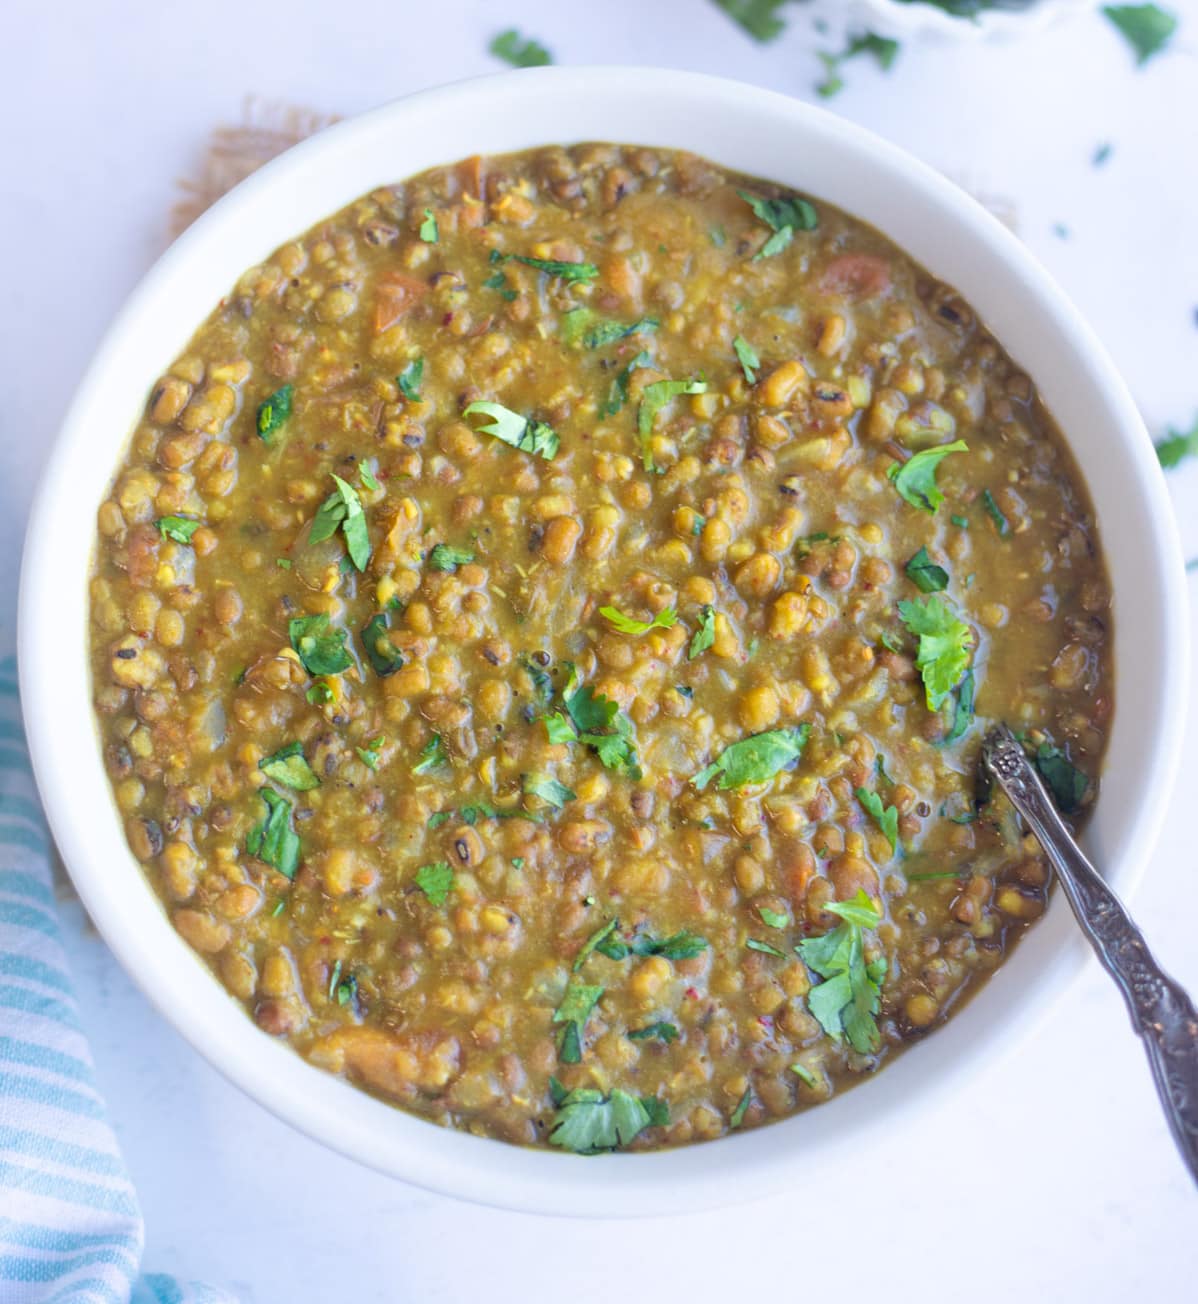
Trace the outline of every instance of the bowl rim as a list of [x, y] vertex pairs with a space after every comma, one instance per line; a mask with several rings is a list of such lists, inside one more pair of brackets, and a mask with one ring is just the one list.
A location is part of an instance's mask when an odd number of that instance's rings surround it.
[[[1163, 818], [1183, 739], [1188, 637], [1182, 557], [1164, 481], [1137, 410], [1096, 336], [1030, 253], [1006, 228], [944, 177], [891, 144], [817, 106], [727, 79], [665, 69], [614, 66], [509, 71], [420, 91], [328, 128], [264, 166], [214, 205], [150, 269], [111, 325], [81, 382], [47, 462], [33, 502], [21, 573], [18, 636], [22, 702], [34, 771], [52, 831], [84, 905], [117, 958], [157, 1008], [227, 1079], [296, 1129], [369, 1166], [431, 1190], [505, 1208], [550, 1214], [617, 1217], [675, 1213], [758, 1198], [837, 1160], [839, 1137], [848, 1130], [857, 1144], [882, 1136], [902, 1108], [928, 1111], [1029, 1034], [1081, 974], [1090, 953], [1066, 921], [1061, 895], [1011, 959], [937, 1035], [897, 1059], [875, 1083], [786, 1120], [702, 1145], [586, 1161], [550, 1150], [516, 1148], [427, 1123], [318, 1070], [260, 1032], [176, 934], [127, 847], [99, 756], [86, 673], [86, 638], [72, 651], [61, 609], [43, 600], [72, 568], [84, 610], [65, 621], [86, 630], [86, 575], [79, 568], [80, 545], [64, 542], [58, 529], [59, 495], [87, 493], [71, 476], [106, 400], [107, 373], [152, 326], [173, 286], [272, 201], [299, 192], [345, 158], [443, 116], [513, 115], [518, 126], [484, 123], [480, 135], [512, 135], [508, 149], [597, 137], [558, 128], [560, 120], [605, 122], [605, 107], [618, 102], [617, 120], [645, 118], [646, 130], [624, 138], [679, 149], [696, 119], [711, 128], [726, 119], [727, 148], [757, 158], [767, 147], [735, 133], [739, 123], [760, 122], [811, 152], [833, 151], [866, 190], [885, 181], [954, 228], [963, 248], [994, 263], [1011, 280], [1018, 308], [1034, 307], [1110, 419], [1134, 484], [1131, 513], [1140, 516], [1154, 647], [1170, 694], [1144, 689], [1143, 707], [1154, 725], [1145, 760], [1127, 779], [1139, 799], [1124, 823], [1112, 831], [1110, 878], [1125, 895], [1143, 872]], [[145, 368], [149, 383], [121, 395], [129, 413], [106, 467], [110, 476], [154, 377], [178, 350], [167, 351]], [[78, 809], [103, 801], [110, 823], [87, 829]], [[975, 1030], [984, 1016], [991, 1020], [980, 1055], [959, 1025]], [[321, 201], [315, 221], [369, 189]], [[262, 255], [311, 223], [295, 216]], [[1006, 978], [1026, 950], [1037, 953], [1019, 968], [1027, 992]], [[540, 117], [565, 98], [573, 107], [559, 119]], [[453, 162], [457, 146], [447, 146], [433, 161]], [[750, 167], [743, 171], [776, 176], [788, 169]], [[901, 1103], [912, 1084], [920, 1094], [914, 1105]], [[398, 177], [422, 170], [408, 165], [389, 168]], [[96, 757], [80, 754], [86, 730]], [[984, 309], [987, 295], [965, 294]], [[853, 211], [839, 194], [829, 201]]]

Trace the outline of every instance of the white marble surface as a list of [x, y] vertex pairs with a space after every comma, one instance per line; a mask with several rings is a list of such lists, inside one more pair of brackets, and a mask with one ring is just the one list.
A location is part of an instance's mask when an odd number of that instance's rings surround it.
[[[841, 1183], [732, 1211], [636, 1224], [571, 1223], [478, 1209], [422, 1193], [360, 1169], [292, 1133], [223, 1082], [156, 1016], [72, 907], [66, 919], [99, 1074], [147, 1212], [147, 1265], [224, 1283], [255, 1304], [283, 1301], [506, 1301], [721, 1298], [858, 1296], [1004, 1303], [1014, 1290], [1044, 1301], [1192, 1300], [1198, 1271], [1197, 1200], [1175, 1158], [1117, 996], [1097, 968], [1020, 1054], [984, 1077], [950, 1110], [869, 1153], [847, 1154]], [[78, 375], [115, 309], [163, 246], [176, 178], [193, 169], [212, 125], [236, 119], [245, 93], [349, 113], [427, 84], [492, 70], [486, 38], [515, 23], [549, 43], [561, 62], [650, 62], [730, 74], [808, 98], [820, 73], [812, 50], [835, 43], [812, 32], [812, 11], [796, 5], [791, 33], [772, 47], [754, 46], [704, 0], [510, 0], [366, 1], [336, 7], [304, 0], [203, 0], [203, 4], [7, 0], [0, 119], [4, 124], [0, 208], [6, 310], [0, 323], [0, 549], [0, 637], [9, 642], [18, 550], [31, 486]], [[977, 188], [1015, 201], [1023, 236], [1067, 288], [1107, 342], [1155, 431], [1198, 413], [1198, 78], [1198, 0], [1170, 0], [1185, 22], [1174, 51], [1138, 73], [1124, 45], [1096, 15], [1069, 21], [1027, 46], [907, 48], [889, 76], [857, 60], [834, 107]], [[1191, 783], [1198, 761], [1198, 720], [1194, 722], [1178, 802], [1135, 908], [1166, 964], [1198, 991]], [[1189, 555], [1198, 555], [1198, 462], [1170, 477]], [[1121, 652], [1153, 674], [1153, 654], [1124, 633]], [[1096, 145], [1114, 145], [1105, 168], [1090, 165]]]

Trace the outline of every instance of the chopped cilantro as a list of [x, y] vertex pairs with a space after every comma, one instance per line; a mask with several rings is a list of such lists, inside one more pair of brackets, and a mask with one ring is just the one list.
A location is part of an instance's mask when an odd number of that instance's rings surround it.
[[825, 909], [841, 918], [841, 924], [827, 934], [802, 941], [797, 949], [805, 964], [825, 981], [812, 988], [808, 998], [809, 1009], [827, 1034], [836, 1039], [846, 1036], [854, 1050], [862, 1054], [875, 1052], [881, 1041], [875, 1018], [881, 1009], [880, 992], [887, 965], [883, 956], [867, 964], [864, 954], [864, 930], [878, 927], [881, 918], [877, 908], [864, 891], [860, 890], [851, 902], [828, 902]]
[[645, 1102], [619, 1088], [613, 1089], [609, 1097], [592, 1088], [580, 1088], [559, 1096], [556, 1102], [558, 1114], [548, 1138], [550, 1144], [581, 1154], [594, 1154], [628, 1145], [647, 1127], [664, 1123], [667, 1119], [656, 1108], [652, 1114]]
[[590, 954], [598, 948], [618, 927], [619, 919], [614, 917], [588, 937], [581, 948], [572, 966], [572, 971], [577, 972]]
[[515, 68], [525, 68], [548, 65], [553, 62], [550, 52], [533, 38], [523, 38], [518, 30], [513, 28], [505, 30], [494, 37], [488, 47], [490, 53]]
[[298, 791], [306, 791], [319, 786], [320, 781], [305, 758], [301, 741], [293, 741], [259, 762], [259, 768], [271, 779], [282, 786]]
[[898, 41], [880, 36], [872, 32], [866, 32], [850, 38], [844, 50], [838, 54], [817, 52], [827, 74], [826, 79], [815, 88], [822, 98], [829, 98], [843, 89], [843, 80], [840, 75], [840, 68], [844, 62], [865, 52], [875, 57], [882, 71], [889, 71], [901, 48]]
[[423, 355], [411, 361], [396, 378], [398, 387], [405, 398], [412, 402], [422, 402], [420, 388], [422, 384], [425, 364]]
[[954, 514], [950, 516], [951, 523], [961, 529], [969, 530], [969, 522], [967, 518], [961, 515]]
[[444, 905], [454, 885], [454, 873], [448, 862], [434, 862], [420, 867], [415, 873], [415, 882], [432, 905], [438, 907]]
[[1049, 789], [1061, 811], [1071, 813], [1081, 805], [1089, 787], [1089, 778], [1071, 762], [1064, 751], [1049, 743], [1042, 743], [1032, 754], [1033, 764]]
[[334, 473], [335, 490], [323, 503], [314, 518], [309, 536], [309, 543], [317, 543], [333, 537], [339, 529], [344, 533], [350, 560], [358, 571], [364, 571], [371, 554], [371, 547], [361, 500], [356, 490]]
[[440, 735], [434, 733], [429, 741], [421, 750], [418, 756], [417, 764], [412, 767], [412, 774], [424, 774], [438, 767], [449, 764], [449, 758]]
[[520, 450], [537, 455], [548, 461], [555, 457], [560, 447], [560, 439], [549, 425], [541, 421], [519, 415], [500, 404], [489, 401], [475, 401], [465, 408], [464, 415], [469, 416], [477, 414], [490, 418], [490, 423], [479, 426], [481, 432], [491, 435], [505, 443]]
[[785, 913], [776, 911], [764, 906], [758, 906], [758, 912], [765, 924], [772, 929], [786, 929], [790, 923], [790, 917]]
[[502, 253], [497, 250], [492, 250], [488, 260], [495, 265], [500, 265], [513, 260], [568, 283], [587, 282], [596, 278], [599, 274], [598, 268], [593, 264], [585, 262], [544, 259], [537, 257], [512, 253]]
[[360, 632], [360, 640], [368, 660], [376, 674], [381, 678], [385, 678], [393, 674], [404, 665], [403, 653], [394, 645], [389, 635], [390, 615], [387, 611], [373, 616]]
[[653, 365], [653, 357], [643, 350], [627, 363], [612, 381], [606, 401], [601, 405], [600, 411], [602, 416], [611, 416], [617, 414], [627, 401], [632, 371]]
[[268, 809], [265, 818], [248, 833], [246, 840], [246, 849], [249, 854], [262, 860], [289, 879], [293, 879], [298, 868], [300, 859], [300, 841], [291, 824], [292, 804], [289, 799], [264, 786], [257, 791]]
[[767, 199], [739, 189], [736, 193], [749, 205], [755, 215], [774, 232], [754, 257], [755, 261], [780, 253], [790, 244], [797, 230], [809, 231], [818, 228], [818, 212], [809, 201], [799, 198], [784, 198]]
[[1141, 66], [1167, 46], [1177, 29], [1178, 21], [1175, 15], [1151, 2], [1147, 4], [1109, 5], [1103, 6], [1103, 12], [1125, 38], [1135, 53], [1137, 64]]
[[756, 383], [757, 373], [761, 365], [760, 359], [754, 348], [743, 336], [737, 335], [733, 341], [733, 348], [740, 364], [747, 384], [752, 385]]
[[706, 393], [707, 383], [701, 379], [675, 380], [668, 379], [651, 383], [644, 388], [638, 412], [638, 428], [641, 444], [643, 468], [647, 471], [654, 471], [651, 440], [657, 415], [662, 408], [679, 396]]
[[258, 407], [256, 417], [256, 427], [259, 437], [268, 444], [272, 442], [272, 437], [286, 422], [292, 414], [294, 387], [290, 384], [285, 384], [265, 399]]
[[365, 489], [372, 492], [379, 491], [381, 487], [378, 481], [370, 467], [363, 462], [359, 468], [359, 476], [360, 482]]
[[522, 789], [525, 794], [538, 796], [554, 808], [559, 810], [567, 802], [576, 799], [576, 794], [552, 777], [539, 774], [524, 774], [522, 778]]
[[162, 537], [184, 545], [190, 544], [193, 534], [200, 528], [201, 522], [193, 519], [176, 515], [168, 515], [159, 518], [155, 521], [155, 525]]
[[564, 1024], [558, 1042], [559, 1059], [563, 1063], [577, 1063], [581, 1061], [582, 1038], [587, 1020], [605, 990], [603, 986], [571, 983], [567, 988], [562, 1000], [552, 1017], [553, 1024]]
[[1187, 432], [1172, 429], [1168, 429], [1166, 437], [1155, 445], [1160, 465], [1165, 469], [1171, 469], [1187, 458], [1198, 453], [1198, 416], [1196, 416], [1191, 429]]
[[349, 669], [353, 663], [345, 646], [346, 632], [343, 628], [331, 628], [329, 618], [324, 612], [315, 615], [293, 618], [289, 623], [289, 640], [305, 669], [313, 676], [335, 675]]
[[581, 743], [593, 749], [605, 767], [639, 780], [642, 776], [636, 750], [632, 723], [619, 709], [618, 704], [595, 692], [591, 686], [579, 687], [575, 668], [570, 665], [568, 681], [561, 694], [567, 713], [557, 712], [545, 718], [547, 734], [552, 743]]
[[356, 747], [355, 751], [361, 761], [372, 771], [377, 771], [380, 760], [381, 749], [387, 740], [381, 735], [369, 741], [366, 747]]
[[817, 1087], [817, 1079], [814, 1073], [804, 1065], [796, 1061], [789, 1066], [790, 1071], [797, 1075], [805, 1085], [812, 1088]]
[[723, 248], [726, 244], [727, 238], [725, 230], [721, 224], [711, 228], [708, 233], [711, 244], [718, 248]]
[[779, 958], [787, 959], [785, 952], [769, 943], [760, 940], [756, 938], [748, 938], [745, 943], [746, 947], [751, 950], [767, 954]]
[[600, 607], [600, 612], [619, 632], [636, 636], [641, 635], [655, 629], [669, 629], [677, 622], [677, 610], [671, 607], [659, 612], [649, 621], [642, 621], [628, 616], [611, 606]]
[[518, 297], [517, 291], [509, 287], [505, 273], [497, 271], [482, 282], [484, 288], [497, 290], [505, 301], [512, 302]]
[[970, 627], [956, 617], [944, 601], [935, 597], [899, 602], [898, 609], [901, 618], [911, 632], [919, 636], [919, 648], [916, 663], [923, 680], [928, 708], [934, 711], [939, 709], [949, 694], [960, 682], [969, 664]]
[[735, 1129], [740, 1127], [752, 1101], [752, 1089], [747, 1087], [730, 1117], [730, 1128]]
[[798, 760], [811, 730], [806, 723], [798, 726], [765, 732], [748, 737], [725, 748], [718, 759], [696, 774], [691, 781], [700, 791], [718, 774], [718, 788], [725, 790], [751, 783], [765, 782]]
[[985, 489], [981, 495], [984, 508], [993, 521], [999, 535], [1005, 537], [1010, 533], [1010, 527], [1007, 519], [993, 495], [989, 489]]
[[657, 319], [645, 317], [627, 325], [616, 322], [601, 322], [582, 337], [582, 342], [586, 348], [594, 350], [636, 334], [650, 333], [657, 330], [660, 324]]
[[431, 550], [428, 557], [428, 565], [432, 570], [453, 573], [459, 565], [464, 565], [474, 561], [474, 553], [464, 549], [457, 548], [444, 544], [436, 544]]
[[680, 1034], [676, 1025], [666, 1021], [657, 1021], [642, 1028], [627, 1031], [627, 1037], [631, 1040], [646, 1040], [655, 1038], [669, 1044], [677, 1040]]
[[354, 975], [348, 973], [340, 982], [336, 984], [334, 993], [337, 1004], [343, 1006], [349, 1005], [356, 999], [358, 992], [358, 981]]
[[701, 609], [699, 627], [691, 638], [688, 653], [688, 659], [692, 660], [713, 646], [715, 634], [715, 614], [714, 607], [708, 604], [704, 604]]
[[916, 452], [905, 464], [893, 463], [887, 473], [896, 489], [907, 502], [918, 509], [934, 513], [944, 500], [944, 495], [936, 483], [936, 471], [941, 461], [952, 453], [969, 451], [965, 441], [958, 440], [949, 444]]
[[420, 226], [419, 235], [422, 242], [436, 244], [439, 240], [439, 229], [436, 217], [431, 209], [426, 207], [424, 211], [424, 218]]
[[894, 805], [886, 806], [878, 794], [863, 787], [858, 787], [855, 791], [855, 795], [862, 806], [873, 819], [889, 841], [893, 853], [898, 851], [898, 811]]
[[924, 593], [932, 593], [942, 591], [948, 587], [949, 576], [946, 570], [932, 562], [926, 547], [922, 547], [906, 564], [905, 572], [914, 584]]
[[1113, 146], [1108, 142], [1104, 142], [1095, 148], [1091, 160], [1092, 165], [1096, 167], [1104, 165], [1109, 159], [1113, 151]]
[[951, 724], [942, 741], [942, 745], [950, 745], [962, 738], [974, 722], [975, 716], [974, 708], [976, 687], [974, 674], [971, 669], [966, 670], [952, 696]]
[[778, 13], [787, 0], [715, 0], [716, 5], [755, 39], [763, 43], [773, 41], [787, 26]]
[[334, 692], [328, 683], [322, 679], [318, 679], [306, 690], [306, 700], [313, 705], [327, 705], [334, 700]]
[[636, 934], [630, 942], [610, 932], [594, 947], [601, 954], [613, 960], [622, 960], [633, 954], [640, 957], [659, 956], [674, 961], [693, 958], [703, 953], [709, 945], [706, 939], [699, 935], [684, 929], [664, 939], [658, 939], [647, 933]]

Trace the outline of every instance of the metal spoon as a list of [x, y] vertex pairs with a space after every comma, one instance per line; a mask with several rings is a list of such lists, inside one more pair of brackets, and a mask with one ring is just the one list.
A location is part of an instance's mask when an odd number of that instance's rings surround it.
[[1175, 1140], [1192, 1177], [1198, 1183], [1198, 1012], [1182, 986], [1162, 971], [1124, 907], [1080, 849], [1059, 816], [1037, 772], [1009, 728], [1002, 724], [989, 731], [982, 745], [982, 763], [1034, 833], [1051, 862], [1078, 921], [1102, 963], [1122, 991], [1135, 1031], [1143, 1039], [1158, 1091]]

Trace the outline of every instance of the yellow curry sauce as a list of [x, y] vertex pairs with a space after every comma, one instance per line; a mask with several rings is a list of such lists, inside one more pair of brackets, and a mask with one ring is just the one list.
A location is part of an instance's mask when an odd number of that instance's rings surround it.
[[428, 1119], [507, 1140], [584, 1152], [702, 1140], [787, 1115], [845, 1088], [946, 1017], [1045, 909], [1046, 868], [1036, 845], [975, 780], [984, 722], [1001, 717], [1020, 733], [1064, 808], [1080, 815], [1092, 800], [1112, 707], [1109, 590], [1083, 484], [1031, 385], [960, 299], [871, 229], [825, 205], [672, 151], [592, 144], [463, 162], [369, 194], [247, 271], [156, 386], [98, 518], [99, 542], [91, 592], [95, 697], [107, 763], [130, 841], [179, 932], [266, 1033], [287, 1039], [306, 1059]]

